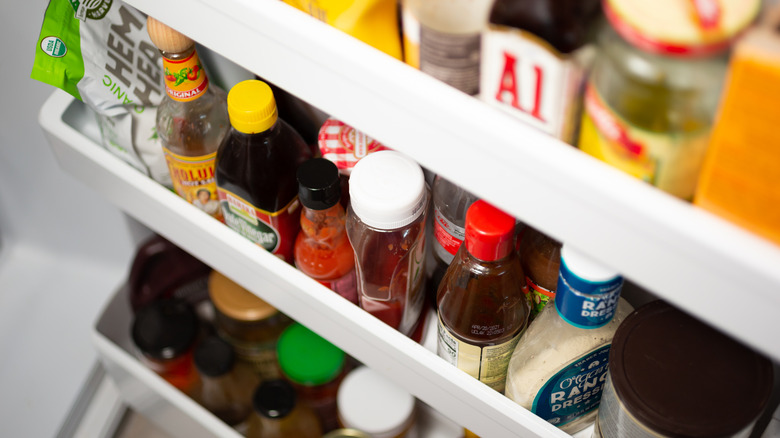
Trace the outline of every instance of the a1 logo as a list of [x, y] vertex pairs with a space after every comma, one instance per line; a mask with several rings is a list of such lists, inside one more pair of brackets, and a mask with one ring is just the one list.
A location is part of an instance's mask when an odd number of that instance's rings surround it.
[[50, 36], [42, 39], [40, 46], [43, 52], [52, 57], [60, 58], [64, 56], [67, 52], [67, 48], [64, 42], [59, 38], [54, 36]]

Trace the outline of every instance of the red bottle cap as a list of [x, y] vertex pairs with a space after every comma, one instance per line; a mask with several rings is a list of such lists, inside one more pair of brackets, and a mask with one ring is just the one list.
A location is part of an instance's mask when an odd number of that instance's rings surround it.
[[473, 256], [480, 260], [487, 261], [494, 261], [504, 258], [514, 249], [515, 219], [511, 216], [482, 200], [478, 200], [470, 206], [466, 213], [465, 234], [465, 242], [467, 251]]

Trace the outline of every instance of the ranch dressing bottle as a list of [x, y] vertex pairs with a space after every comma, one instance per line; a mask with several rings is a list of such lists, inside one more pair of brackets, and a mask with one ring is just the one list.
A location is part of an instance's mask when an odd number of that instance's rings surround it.
[[595, 420], [603, 386], [607, 376], [609, 352], [613, 336], [621, 321], [634, 309], [619, 296], [624, 281], [618, 273], [595, 262], [586, 256], [564, 245], [561, 251], [561, 263], [554, 305], [547, 305], [523, 335], [514, 351], [509, 364], [505, 393], [507, 397], [554, 425], [571, 434], [583, 429]]

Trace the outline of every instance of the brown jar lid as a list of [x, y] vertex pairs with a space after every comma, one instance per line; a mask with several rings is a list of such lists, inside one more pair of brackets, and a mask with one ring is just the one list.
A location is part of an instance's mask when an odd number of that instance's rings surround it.
[[642, 424], [660, 434], [670, 437], [724, 437], [733, 435], [750, 425], [764, 409], [772, 388], [772, 370], [770, 362], [762, 356], [692, 317], [662, 301], [654, 301], [636, 310], [624, 320], [615, 334], [611, 348], [609, 368], [615, 391], [628, 412]]
[[253, 322], [265, 319], [277, 313], [277, 309], [231, 280], [219, 272], [215, 270], [209, 275], [209, 294], [212, 301], [217, 310], [227, 316], [236, 320], [248, 322]]

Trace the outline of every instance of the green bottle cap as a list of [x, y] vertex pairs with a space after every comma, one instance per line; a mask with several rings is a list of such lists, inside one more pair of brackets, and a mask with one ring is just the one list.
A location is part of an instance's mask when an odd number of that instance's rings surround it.
[[299, 323], [294, 323], [285, 330], [280, 337], [277, 344], [277, 352], [279, 364], [282, 371], [290, 380], [298, 384], [309, 386], [321, 385], [329, 382], [338, 376], [342, 369], [345, 361], [345, 353], [335, 346]]

